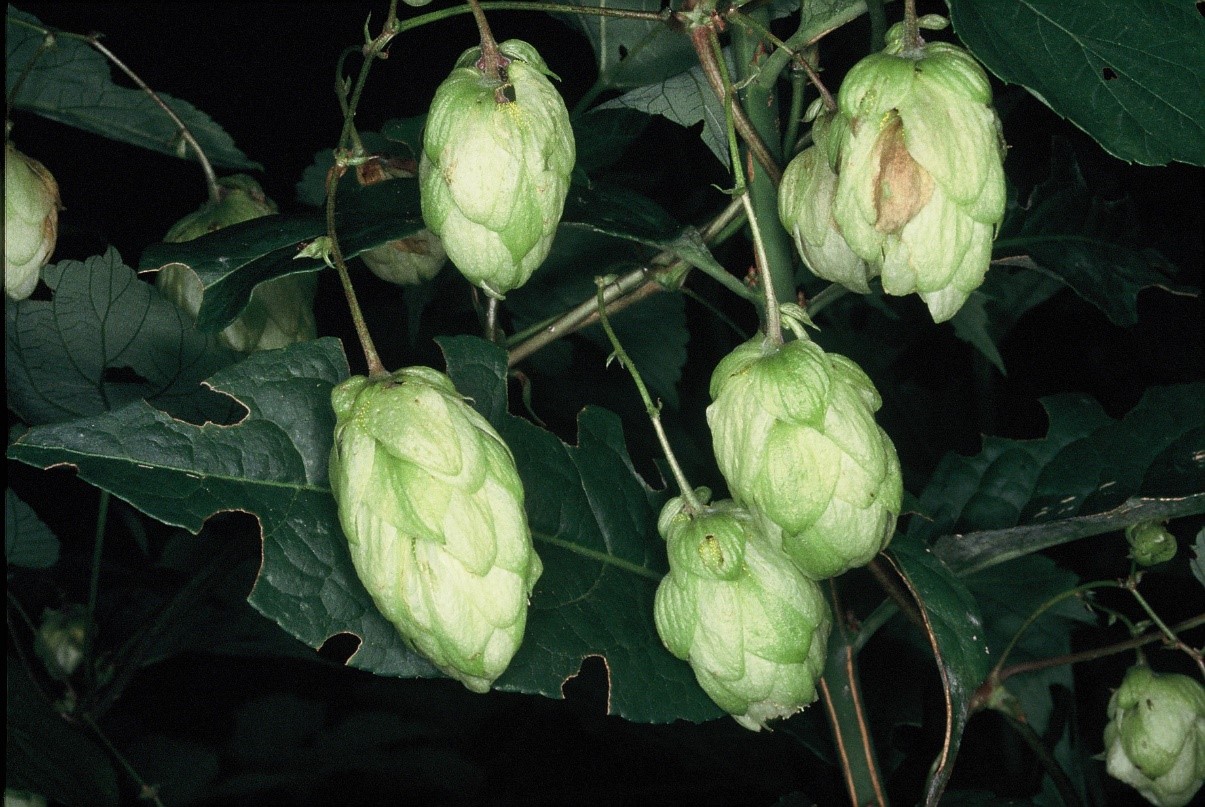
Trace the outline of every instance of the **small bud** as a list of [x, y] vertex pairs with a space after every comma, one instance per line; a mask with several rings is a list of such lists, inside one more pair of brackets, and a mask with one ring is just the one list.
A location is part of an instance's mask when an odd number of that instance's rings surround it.
[[1171, 560], [1176, 555], [1177, 545], [1175, 538], [1166, 528], [1162, 521], [1147, 521], [1126, 526], [1125, 537], [1131, 548], [1131, 556], [1138, 565], [1151, 566]]

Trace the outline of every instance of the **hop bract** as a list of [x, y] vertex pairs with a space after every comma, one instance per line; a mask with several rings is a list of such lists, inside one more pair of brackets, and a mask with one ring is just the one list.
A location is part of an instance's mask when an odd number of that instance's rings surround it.
[[929, 43], [916, 50], [905, 48], [902, 25], [889, 31], [887, 48], [858, 62], [844, 78], [838, 96], [838, 114], [844, 117], [832, 214], [850, 248], [882, 276], [883, 290], [896, 296], [919, 292], [936, 322], [951, 318], [982, 281], [990, 263], [992, 242], [1005, 211], [1004, 148], [988, 77], [969, 53], [948, 43]]
[[799, 154], [788, 164], [779, 187], [778, 204], [780, 220], [792, 237], [801, 256], [814, 275], [862, 293], [870, 292], [869, 281], [876, 274], [864, 260], [850, 248], [832, 214], [837, 175], [833, 167], [837, 158], [831, 142], [840, 138], [831, 128], [832, 115], [822, 114], [812, 125], [813, 145]]
[[565, 104], [546, 76], [552, 75], [535, 49], [524, 41], [509, 40], [498, 47], [510, 61], [504, 85], [475, 66], [481, 49], [471, 49], [462, 55], [451, 75], [438, 87], [426, 122], [420, 166], [420, 185], [423, 219], [431, 231], [441, 238], [449, 258], [470, 281], [495, 298], [525, 283], [549, 252], [563, 209], [575, 160], [575, 144]]
[[[259, 284], [253, 291], [248, 304], [235, 320], [218, 334], [219, 341], [235, 351], [246, 352], [279, 348], [316, 338], [316, 326], [313, 309], [317, 277], [310, 273], [284, 276]], [[220, 201], [207, 203], [172, 226], [164, 240], [173, 243], [189, 241], [225, 227], [278, 212], [275, 203], [266, 197], [258, 183], [252, 178], [242, 174], [219, 179]], [[156, 284], [165, 295], [195, 319], [201, 307], [204, 291], [202, 281], [191, 268], [182, 264], [168, 264], [157, 273]]]
[[427, 229], [423, 229], [408, 237], [393, 240], [363, 252], [358, 255], [376, 276], [389, 282], [401, 285], [416, 285], [436, 277], [446, 260], [446, 252], [439, 238]]
[[832, 615], [817, 583], [803, 576], [782, 553], [776, 527], [730, 500], [718, 502], [699, 513], [689, 512], [682, 497], [667, 502], [659, 517], [658, 530], [667, 543], [670, 571], [656, 591], [654, 616], [658, 633], [672, 654], [689, 662], [702, 689], [743, 727], [759, 731], [769, 720], [792, 715], [816, 699], [816, 683], [824, 668]]
[[1104, 731], [1106, 770], [1110, 775], [1134, 787], [1149, 801], [1159, 807], [1182, 807], [1190, 802], [1205, 780], [1205, 688], [1197, 679], [1177, 674], [1158, 674], [1145, 665], [1136, 665], [1128, 671], [1119, 689], [1112, 695], [1108, 707], [1109, 722]]
[[5, 211], [4, 240], [5, 258], [4, 279], [6, 296], [18, 301], [30, 296], [37, 284], [41, 268], [46, 265], [55, 248], [60, 200], [57, 183], [50, 172], [39, 162], [23, 154], [11, 142], [5, 141]]
[[381, 379], [353, 377], [335, 387], [331, 397], [337, 421], [330, 463], [330, 483], [356, 572], [379, 609], [416, 651], [474, 692], [485, 692], [507, 667], [523, 640], [529, 597], [543, 567], [533, 548], [524, 508], [524, 492], [511, 452], [491, 425], [465, 402], [446, 375], [427, 367], [408, 367]]
[[782, 529], [784, 551], [809, 578], [824, 579], [869, 562], [890, 540], [901, 504], [902, 484], [897, 454], [890, 439], [873, 418], [882, 401], [870, 380], [856, 364], [841, 355], [826, 353], [806, 336], [778, 347], [756, 336], [722, 359], [713, 372], [709, 388], [714, 402], [707, 409], [717, 463], [736, 501], [762, 512]]

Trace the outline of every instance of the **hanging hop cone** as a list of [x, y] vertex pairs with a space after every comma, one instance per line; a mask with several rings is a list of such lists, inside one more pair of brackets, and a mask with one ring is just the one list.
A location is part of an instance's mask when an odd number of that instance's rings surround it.
[[435, 277], [446, 261], [446, 253], [439, 238], [426, 229], [422, 229], [408, 237], [393, 240], [363, 252], [359, 256], [370, 270], [379, 278], [400, 285], [418, 285]]
[[[992, 242], [1005, 210], [1004, 145], [988, 79], [981, 66], [964, 50], [948, 43], [929, 43], [916, 50], [906, 48], [901, 24], [889, 30], [886, 50], [864, 58], [849, 71], [838, 92], [838, 113], [843, 119], [832, 213], [849, 247], [881, 275], [884, 291], [895, 296], [919, 292], [937, 323], [951, 318], [982, 281], [990, 263]], [[920, 21], [928, 27], [945, 27], [944, 19], [930, 15]]]
[[[256, 286], [246, 308], [217, 336], [220, 342], [235, 351], [244, 352], [273, 349], [316, 338], [316, 327], [313, 310], [317, 276], [309, 273], [279, 277]], [[163, 240], [170, 243], [186, 242], [229, 226], [278, 212], [276, 204], [266, 197], [258, 183], [246, 174], [219, 178], [220, 201], [208, 202], [173, 225]], [[168, 264], [157, 273], [156, 284], [161, 291], [195, 320], [201, 307], [204, 290], [201, 280], [192, 269], [182, 264]]]
[[510, 450], [490, 424], [466, 403], [447, 376], [428, 367], [409, 367], [381, 379], [353, 377], [335, 387], [331, 397], [337, 420], [329, 468], [331, 485], [356, 572], [376, 605], [412, 648], [474, 692], [485, 692], [504, 671], [523, 640], [529, 597], [543, 567], [533, 547], [524, 509], [524, 491]]
[[1125, 529], [1124, 534], [1131, 550], [1130, 554], [1136, 563], [1142, 566], [1151, 566], [1171, 560], [1177, 552], [1177, 541], [1161, 521], [1146, 521], [1129, 525]]
[[843, 356], [827, 353], [805, 336], [777, 347], [758, 336], [735, 349], [718, 364], [709, 383], [712, 402], [706, 412], [718, 465], [735, 500], [763, 513], [783, 530], [783, 548], [804, 574], [819, 581], [866, 563], [890, 542], [901, 503], [902, 487], [899, 463], [892, 441], [873, 419], [882, 402], [871, 381], [856, 364]]
[[39, 162], [23, 154], [10, 141], [5, 142], [5, 214], [4, 237], [5, 258], [4, 279], [6, 296], [14, 300], [29, 298], [37, 284], [41, 268], [46, 265], [55, 248], [60, 200], [58, 186], [52, 174]]
[[481, 49], [473, 48], [461, 56], [453, 72], [436, 90], [424, 131], [420, 170], [420, 188], [423, 219], [430, 230], [442, 239], [449, 258], [468, 279], [495, 299], [524, 284], [548, 254], [563, 210], [575, 159], [575, 144], [565, 104], [546, 76], [553, 76], [535, 49], [524, 41], [509, 40], [498, 47], [510, 61], [502, 84], [475, 66]]
[[[673, 655], [689, 662], [701, 687], [713, 701], [748, 729], [758, 731], [770, 720], [795, 714], [816, 699], [816, 683], [823, 670], [832, 616], [818, 584], [803, 576], [782, 553], [777, 527], [730, 500], [717, 502], [700, 513], [690, 513], [683, 498], [673, 498], [662, 509], [657, 528], [667, 543], [670, 570], [657, 589], [654, 605], [655, 624], [663, 642]], [[698, 490], [705, 500], [708, 491]]]
[[[841, 133], [833, 129], [834, 121], [839, 125], [845, 120], [828, 113], [818, 113], [812, 128], [813, 144], [791, 160], [784, 172], [778, 194], [779, 219], [793, 239], [797, 249], [810, 270], [817, 276], [861, 293], [870, 292], [869, 280], [877, 274], [847, 243], [832, 213], [837, 177], [834, 167], [837, 161], [837, 144]], [[817, 99], [807, 116], [817, 115], [821, 99]]]
[[1158, 674], [1145, 665], [1136, 665], [1128, 671], [1119, 689], [1114, 692], [1108, 704], [1109, 721], [1104, 732], [1106, 771], [1113, 777], [1134, 787], [1150, 802], [1161, 807], [1181, 807], [1190, 803], [1205, 779], [1205, 688], [1197, 679], [1177, 674]]

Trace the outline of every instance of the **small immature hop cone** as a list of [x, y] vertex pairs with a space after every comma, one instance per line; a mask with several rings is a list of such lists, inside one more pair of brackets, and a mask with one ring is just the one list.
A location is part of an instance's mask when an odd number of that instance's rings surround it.
[[441, 239], [449, 257], [467, 279], [496, 299], [524, 284], [548, 254], [563, 210], [575, 159], [575, 144], [565, 103], [546, 76], [553, 75], [535, 49], [524, 41], [510, 40], [498, 46], [503, 55], [512, 61], [506, 66], [506, 83], [500, 83], [475, 66], [481, 51], [479, 47], [463, 53], [452, 73], [437, 89], [425, 126], [420, 164], [420, 187], [423, 218], [429, 229]]
[[396, 239], [363, 252], [359, 256], [370, 270], [379, 278], [400, 285], [418, 285], [435, 277], [446, 261], [446, 253], [439, 238], [427, 229], [423, 229], [406, 238]]
[[1128, 525], [1123, 532], [1131, 550], [1131, 556], [1138, 565], [1151, 566], [1171, 560], [1177, 552], [1176, 538], [1169, 532], [1162, 521], [1147, 521]]
[[543, 568], [534, 550], [524, 508], [524, 491], [510, 450], [489, 423], [465, 402], [446, 375], [428, 367], [409, 367], [378, 380], [355, 376], [335, 387], [331, 397], [337, 420], [329, 468], [331, 485], [357, 574], [381, 612], [417, 652], [474, 692], [485, 692], [505, 670], [524, 637], [529, 596]]
[[[1004, 146], [988, 77], [968, 52], [949, 43], [927, 43], [916, 51], [905, 47], [902, 25], [889, 30], [886, 49], [859, 61], [843, 80], [838, 96], [838, 113], [844, 120], [832, 215], [852, 250], [881, 273], [884, 291], [897, 296], [918, 292], [937, 323], [951, 318], [983, 280], [990, 263], [992, 243], [1005, 211]], [[922, 20], [931, 27], [944, 26], [944, 19], [927, 17]]]
[[[219, 333], [219, 341], [233, 350], [241, 352], [275, 349], [317, 337], [313, 306], [317, 278], [311, 274], [284, 276], [259, 284], [252, 293], [249, 303], [234, 321]], [[186, 242], [229, 226], [278, 212], [276, 204], [267, 197], [254, 179], [245, 175], [236, 175], [219, 179], [221, 198], [217, 203], [209, 202], [173, 225], [164, 240], [171, 243]], [[203, 287], [201, 280], [191, 268], [180, 264], [168, 264], [156, 274], [156, 285], [165, 295], [195, 319], [202, 305]]]
[[1149, 801], [1159, 807], [1182, 807], [1190, 803], [1205, 779], [1205, 688], [1197, 679], [1177, 674], [1158, 674], [1145, 665], [1136, 665], [1128, 671], [1120, 687], [1112, 696], [1108, 705], [1109, 722], [1104, 733], [1106, 768], [1109, 775], [1134, 787]]
[[664, 644], [675, 656], [689, 662], [701, 687], [716, 703], [749, 730], [761, 730], [769, 720], [795, 714], [816, 699], [816, 685], [825, 663], [832, 614], [817, 583], [803, 576], [782, 553], [776, 527], [730, 500], [717, 502], [700, 513], [690, 513], [681, 497], [670, 500], [660, 513], [658, 530], [667, 543], [670, 571], [657, 588], [654, 606], [655, 625]]
[[878, 273], [850, 248], [832, 214], [837, 175], [833, 167], [836, 161], [836, 151], [831, 141], [840, 139], [831, 129], [832, 115], [822, 114], [813, 123], [813, 145], [792, 159], [784, 172], [778, 194], [778, 205], [780, 220], [793, 239], [797, 249], [813, 274], [861, 293], [870, 292], [869, 280]]
[[873, 419], [882, 402], [870, 379], [855, 363], [840, 355], [826, 353], [806, 336], [777, 347], [758, 336], [738, 347], [718, 364], [709, 383], [713, 402], [706, 411], [718, 465], [736, 501], [760, 511], [783, 530], [783, 548], [804, 574], [819, 581], [869, 562], [891, 540], [902, 497], [900, 467], [892, 441]]
[[46, 265], [55, 248], [60, 200], [58, 186], [53, 176], [41, 163], [23, 154], [10, 141], [5, 142], [5, 213], [4, 236], [5, 259], [4, 278], [6, 296], [14, 300], [21, 300], [30, 296], [37, 284], [41, 268]]

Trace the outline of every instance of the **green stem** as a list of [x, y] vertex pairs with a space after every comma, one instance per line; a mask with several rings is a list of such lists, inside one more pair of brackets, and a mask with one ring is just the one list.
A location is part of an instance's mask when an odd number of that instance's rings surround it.
[[331, 256], [346, 297], [355, 329], [365, 356], [369, 377], [380, 377], [388, 374], [379, 357], [358, 301], [338, 240], [335, 222], [335, 203], [338, 181], [344, 170], [337, 160], [335, 165], [329, 170], [327, 177], [327, 193], [326, 216], [327, 236], [330, 241]]
[[1048, 775], [1058, 791], [1066, 807], [1080, 807], [1082, 803], [1070, 779], [1037, 733], [1022, 713], [1015, 713], [1003, 705], [997, 705], [993, 709], [1000, 713], [1036, 756], [1044, 771]]
[[1036, 608], [1014, 634], [1001, 653], [999, 659], [988, 676], [989, 680], [998, 677], [1013, 650], [1021, 638], [1032, 625], [1049, 609], [1069, 598], [1078, 597], [1091, 590], [1103, 588], [1122, 588], [1121, 584], [1115, 581], [1094, 581], [1064, 591], [1048, 599]]
[[358, 134], [355, 130], [354, 119], [373, 61], [382, 54], [392, 40], [405, 29], [397, 17], [397, 0], [390, 0], [389, 10], [380, 34], [368, 42], [360, 49], [365, 57], [355, 84], [349, 97], [344, 98], [345, 90], [341, 71], [337, 79], [336, 90], [344, 116], [344, 124], [338, 142], [338, 148], [352, 148], [355, 156], [362, 156], [362, 148]]
[[825, 308], [829, 305], [847, 294], [851, 293], [849, 289], [838, 284], [834, 283], [826, 287], [814, 296], [807, 302], [806, 310], [809, 315], [814, 318]]
[[99, 579], [111, 494], [105, 490], [101, 490], [98, 508], [90, 573], [85, 631], [84, 652], [85, 679], [89, 696], [95, 692], [96, 684], [94, 651], [96, 636], [96, 614], [99, 595]]
[[[750, 228], [761, 241], [765, 272], [762, 285], [766, 301], [767, 337], [776, 339], [771, 324], [781, 302], [793, 302], [795, 298], [793, 246], [778, 217], [777, 182], [764, 172], [752, 172], [748, 183]], [[741, 91], [741, 104], [762, 141], [778, 145], [781, 141], [775, 87], [764, 88], [756, 80], [764, 61], [764, 41], [746, 29], [737, 27], [732, 34], [733, 48]], [[769, 8], [763, 8], [751, 13], [751, 18], [764, 24], [769, 21]], [[776, 340], [781, 341], [781, 330]]]
[[[533, 11], [590, 16], [610, 17], [658, 22], [669, 22], [670, 14], [666, 12], [652, 12], [600, 7], [589, 7], [558, 3], [528, 2], [505, 0], [496, 0], [492, 2], [480, 2], [479, 7], [484, 11], [500, 10], [521, 11]], [[468, 4], [449, 7], [400, 21], [398, 34], [459, 15], [473, 13]]]
[[604, 278], [596, 278], [597, 291], [596, 300], [600, 322], [621, 365], [630, 373], [642, 399], [648, 416], [683, 497], [686, 501], [686, 511], [693, 513], [701, 512], [703, 507], [681, 468], [673, 452], [661, 422], [660, 413], [660, 405], [654, 402], [639, 372], [614, 331], [607, 316], [604, 290], [609, 281]]
[[924, 42], [920, 35], [915, 0], [904, 0], [904, 20], [903, 53], [915, 52], [923, 48]]
[[210, 201], [216, 204], [221, 200], [220, 190], [215, 172], [210, 162], [188, 127], [178, 115], [159, 97], [157, 93], [105, 46], [100, 43], [98, 34], [85, 38], [92, 47], [101, 53], [123, 72], [141, 89], [148, 95], [151, 99], [175, 124], [179, 130], [182, 139], [193, 149], [201, 166], [207, 184]]
[[884, 0], [867, 0], [866, 5], [871, 28], [870, 39], [870, 52], [875, 53], [882, 51], [885, 47], [885, 35], [887, 28], [887, 21]]
[[837, 10], [827, 14], [801, 14], [800, 23], [796, 32], [783, 42], [783, 46], [770, 53], [760, 65], [761, 69], [754, 81], [766, 90], [772, 90], [780, 74], [790, 60], [796, 57], [797, 53], [814, 44], [825, 35], [857, 18], [867, 11], [865, 2], [856, 2], [848, 5], [834, 4]]
[[147, 800], [158, 807], [165, 807], [159, 796], [156, 787], [150, 785], [142, 778], [125, 757], [108, 738], [93, 718], [89, 715], [83, 714], [78, 717], [91, 731], [139, 788], [139, 799]]
[[[500, 51], [489, 24], [478, 0], [467, 0], [479, 32], [481, 55], [475, 66], [486, 76], [503, 85], [507, 80], [507, 67], [511, 62]], [[499, 104], [509, 103], [510, 99], [506, 98], [504, 85], [495, 88], [495, 101]]]
[[1205, 678], [1205, 663], [1200, 652], [1193, 649], [1180, 639], [1176, 632], [1172, 631], [1158, 615], [1145, 598], [1137, 589], [1135, 579], [1131, 578], [1124, 587], [1131, 593], [1154, 624], [1166, 638], [1169, 644], [1186, 653], [1196, 664]]
[[829, 600], [833, 611], [833, 629], [830, 637], [825, 672], [818, 686], [833, 735], [851, 804], [855, 807], [870, 805], [885, 807], [888, 803], [885, 788], [880, 774], [868, 719], [862, 699], [855, 646], [856, 636], [845, 617], [835, 580], [828, 580], [827, 584]]

